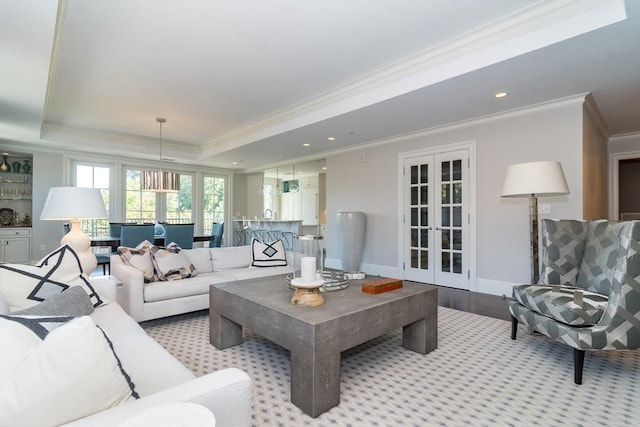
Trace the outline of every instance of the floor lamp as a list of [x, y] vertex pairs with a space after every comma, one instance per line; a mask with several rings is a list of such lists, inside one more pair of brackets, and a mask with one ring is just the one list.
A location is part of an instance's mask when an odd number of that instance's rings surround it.
[[56, 220], [69, 221], [72, 229], [60, 239], [62, 245], [68, 244], [78, 255], [83, 272], [90, 275], [97, 266], [97, 260], [94, 254], [89, 250], [91, 242], [90, 237], [81, 230], [81, 219], [108, 219], [103, 199], [99, 189], [79, 187], [51, 187], [49, 192], [40, 217], [41, 220]]
[[507, 168], [501, 197], [529, 197], [530, 235], [530, 252], [532, 267], [531, 284], [537, 284], [539, 279], [538, 230], [538, 206], [537, 197], [564, 195], [570, 193], [568, 188], [561, 164], [554, 161], [539, 161], [512, 165]]

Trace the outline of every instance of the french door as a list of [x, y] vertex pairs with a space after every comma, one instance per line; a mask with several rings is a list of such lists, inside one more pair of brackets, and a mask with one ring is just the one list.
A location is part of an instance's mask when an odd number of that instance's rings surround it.
[[467, 149], [404, 159], [403, 195], [404, 203], [403, 227], [404, 233], [403, 239], [404, 245], [403, 251], [404, 279], [463, 289], [470, 289], [469, 260], [470, 247], [469, 242], [469, 155]]

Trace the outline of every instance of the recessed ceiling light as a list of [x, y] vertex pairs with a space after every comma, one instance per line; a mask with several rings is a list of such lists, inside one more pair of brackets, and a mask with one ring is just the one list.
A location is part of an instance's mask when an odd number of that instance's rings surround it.
[[327, 170], [327, 167], [325, 166], [320, 169], [324, 170]]
[[303, 145], [304, 147], [308, 147], [311, 145], [308, 143], [304, 143]]
[[507, 96], [508, 95], [507, 92], [498, 92], [494, 94], [494, 98], [503, 98]]
[[333, 141], [337, 138], [333, 137], [328, 137], [327, 140], [332, 141]]

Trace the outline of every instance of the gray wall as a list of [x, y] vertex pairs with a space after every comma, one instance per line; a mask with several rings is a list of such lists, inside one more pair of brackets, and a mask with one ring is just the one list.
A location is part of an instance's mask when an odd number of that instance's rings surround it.
[[[64, 163], [63, 154], [37, 152], [33, 152], [33, 207], [32, 236], [31, 240], [32, 246], [32, 259], [37, 261], [60, 245], [60, 241], [63, 235], [63, 221], [40, 221], [40, 215], [50, 187], [69, 185], [64, 182]], [[43, 244], [45, 250], [41, 249]]]
[[529, 283], [530, 272], [528, 220], [528, 199], [504, 199], [500, 198], [505, 170], [509, 164], [541, 160], [556, 160], [562, 163], [571, 194], [540, 199], [539, 203], [551, 204], [551, 214], [542, 216], [558, 218], [582, 218], [583, 212], [582, 156], [583, 142], [583, 114], [581, 101], [570, 105], [565, 104], [542, 111], [535, 109], [525, 115], [516, 114], [503, 116], [500, 120], [481, 122], [428, 133], [404, 140], [334, 155], [327, 158], [327, 266], [340, 267], [338, 245], [334, 236], [336, 232], [336, 212], [340, 210], [357, 210], [367, 213], [366, 248], [363, 255], [363, 270], [372, 273], [382, 273], [402, 277], [398, 259], [398, 232], [399, 222], [397, 205], [400, 200], [397, 193], [399, 179], [398, 157], [400, 153], [442, 145], [474, 141], [476, 149], [476, 242], [476, 270], [472, 272], [472, 290], [500, 295], [509, 293], [513, 283]]

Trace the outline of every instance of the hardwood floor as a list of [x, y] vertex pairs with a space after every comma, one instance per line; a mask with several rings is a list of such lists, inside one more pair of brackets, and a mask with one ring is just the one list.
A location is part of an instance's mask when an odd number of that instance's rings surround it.
[[504, 320], [510, 321], [510, 315], [508, 309], [509, 298], [457, 289], [440, 286], [435, 285], [438, 289], [438, 304], [441, 306], [454, 309], [473, 313]]

